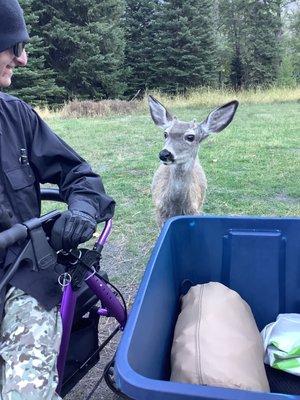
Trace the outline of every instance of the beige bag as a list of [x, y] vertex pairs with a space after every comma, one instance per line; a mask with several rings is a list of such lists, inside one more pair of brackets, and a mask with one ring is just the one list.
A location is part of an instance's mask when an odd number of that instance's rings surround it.
[[236, 292], [217, 282], [209, 283], [192, 287], [182, 299], [182, 309], [176, 324], [171, 354], [171, 381], [257, 391], [270, 391], [263, 363], [264, 350], [262, 340], [250, 308], [246, 302]]

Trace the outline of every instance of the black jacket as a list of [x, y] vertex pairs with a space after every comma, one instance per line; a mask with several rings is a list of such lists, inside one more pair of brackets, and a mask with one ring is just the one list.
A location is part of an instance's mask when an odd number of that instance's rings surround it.
[[[68, 205], [68, 209], [76, 209], [86, 212], [95, 217], [98, 222], [106, 220], [112, 217], [115, 204], [112, 198], [106, 195], [100, 177], [92, 171], [89, 165], [48, 127], [30, 106], [18, 99], [0, 92], [0, 179], [6, 199], [10, 204], [14, 222], [21, 222], [40, 215], [41, 208], [40, 195], [40, 183], [50, 183], [58, 185], [61, 196]], [[19, 269], [12, 279], [10, 283], [36, 298], [45, 308], [49, 309], [59, 302], [61, 293], [57, 281], [58, 272], [48, 270], [35, 272], [27, 265]], [[12, 249], [8, 252], [6, 259], [6, 265], [12, 261], [16, 254], [16, 250]]]

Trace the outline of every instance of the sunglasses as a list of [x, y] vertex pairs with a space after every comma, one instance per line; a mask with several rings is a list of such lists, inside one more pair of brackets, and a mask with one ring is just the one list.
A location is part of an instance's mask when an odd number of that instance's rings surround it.
[[26, 44], [25, 42], [21, 42], [17, 43], [11, 48], [13, 53], [16, 58], [17, 56], [17, 58], [21, 56]]

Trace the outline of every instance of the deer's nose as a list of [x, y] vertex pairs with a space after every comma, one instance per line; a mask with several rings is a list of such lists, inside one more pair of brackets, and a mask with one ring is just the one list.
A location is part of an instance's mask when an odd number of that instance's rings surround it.
[[159, 153], [159, 156], [160, 160], [164, 162], [169, 161], [174, 161], [174, 157], [172, 153], [165, 149], [163, 150]]

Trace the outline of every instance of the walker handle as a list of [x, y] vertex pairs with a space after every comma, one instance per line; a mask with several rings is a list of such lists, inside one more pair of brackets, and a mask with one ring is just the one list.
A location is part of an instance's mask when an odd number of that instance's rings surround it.
[[17, 241], [25, 239], [28, 235], [27, 227], [24, 225], [19, 223], [14, 225], [10, 228], [0, 233], [0, 249], [3, 250], [7, 248], [17, 242]]

